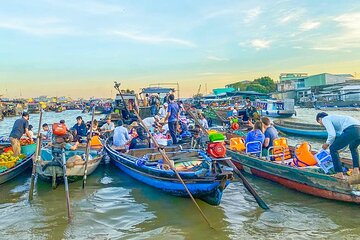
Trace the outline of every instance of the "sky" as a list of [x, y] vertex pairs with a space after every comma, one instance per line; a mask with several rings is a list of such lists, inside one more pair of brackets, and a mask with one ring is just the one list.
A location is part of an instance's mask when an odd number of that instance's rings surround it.
[[0, 95], [7, 97], [32, 97], [42, 95], [81, 97], [114, 97], [113, 81], [119, 81], [123, 89], [132, 89], [139, 92], [141, 88], [157, 83], [180, 83], [180, 97], [188, 97], [196, 93], [201, 83], [200, 93], [234, 82], [268, 76], [278, 81], [279, 74], [285, 72], [297, 72], [313, 74], [326, 72], [331, 73], [349, 73], [360, 79], [360, 0], [307, 0], [249, 1], [227, 0], [135, 0], [122, 1], [100, 0], [34, 0], [30, 1], [18, 0], [0, 0]]

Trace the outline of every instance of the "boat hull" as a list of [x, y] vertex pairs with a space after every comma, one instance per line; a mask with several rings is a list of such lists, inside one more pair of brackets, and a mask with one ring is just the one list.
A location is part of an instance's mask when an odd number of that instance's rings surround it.
[[[161, 174], [155, 175], [141, 170], [141, 167], [136, 166], [136, 164], [128, 160], [125, 154], [120, 154], [115, 151], [108, 146], [106, 146], [105, 149], [109, 155], [112, 163], [121, 170], [133, 178], [143, 183], [172, 195], [176, 196], [185, 197], [189, 197], [187, 192], [182, 184], [177, 178], [175, 174], [171, 171], [165, 171], [170, 172], [172, 177], [169, 177], [169, 173], [165, 176]], [[207, 180], [205, 179], [198, 179], [192, 178], [190, 179], [183, 176], [180, 171], [180, 175], [194, 198], [200, 199], [212, 205], [219, 205], [222, 197], [223, 191], [230, 182], [225, 180], [220, 180], [213, 178]]]
[[297, 129], [287, 127], [276, 125], [275, 124], [275, 128], [284, 133], [296, 135], [309, 137], [326, 139], [328, 134], [327, 133], [326, 131], [311, 130]]
[[250, 174], [276, 182], [288, 188], [304, 193], [319, 197], [346, 202], [350, 202], [360, 204], [360, 192], [355, 188], [351, 186], [346, 182], [324, 174], [311, 172], [297, 168], [268, 161], [263, 160], [243, 154], [242, 154], [229, 150], [227, 152], [232, 158], [233, 163], [239, 168]]

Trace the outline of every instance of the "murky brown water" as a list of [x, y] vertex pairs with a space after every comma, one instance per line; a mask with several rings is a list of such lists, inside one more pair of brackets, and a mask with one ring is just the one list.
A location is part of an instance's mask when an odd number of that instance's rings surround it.
[[[225, 191], [221, 205], [214, 207], [199, 201], [201, 207], [216, 230], [210, 230], [200, 217], [192, 203], [189, 199], [173, 197], [153, 189], [130, 178], [112, 165], [102, 165], [90, 176], [85, 191], [81, 187], [81, 182], [70, 183], [71, 204], [73, 213], [73, 221], [69, 224], [66, 218], [66, 208], [63, 184], [53, 191], [48, 183], [38, 182], [33, 202], [29, 205], [27, 198], [30, 179], [30, 171], [8, 183], [0, 185], [0, 239], [311, 239], [358, 239], [360, 232], [360, 215], [359, 206], [351, 204], [341, 203], [310, 196], [287, 189], [277, 184], [261, 179], [246, 175], [251, 183], [272, 209], [266, 212], [261, 210], [251, 196], [239, 182], [232, 183]], [[67, 111], [59, 114], [45, 113], [44, 118], [49, 124], [62, 118], [72, 125], [80, 111]], [[315, 110], [298, 109], [298, 116], [294, 118], [309, 122], [314, 122]], [[8, 134], [10, 127], [15, 119], [6, 118], [0, 125], [0, 132]], [[360, 112], [344, 112], [354, 116], [360, 119]], [[36, 116], [31, 116], [31, 122], [37, 130]], [[289, 137], [292, 143], [301, 141], [304, 139]], [[314, 148], [319, 148], [321, 140], [313, 144]], [[84, 115], [89, 120], [90, 115]]]

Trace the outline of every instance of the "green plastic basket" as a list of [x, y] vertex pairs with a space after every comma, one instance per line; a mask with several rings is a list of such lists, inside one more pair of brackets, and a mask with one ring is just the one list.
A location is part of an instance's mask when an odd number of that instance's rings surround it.
[[26, 155], [30, 155], [34, 153], [35, 153], [36, 149], [36, 143], [32, 144], [26, 145], [25, 146], [21, 146], [21, 153]]
[[209, 133], [209, 138], [210, 142], [217, 142], [224, 141], [225, 139], [225, 138], [224, 134], [220, 133], [211, 133], [210, 135]]

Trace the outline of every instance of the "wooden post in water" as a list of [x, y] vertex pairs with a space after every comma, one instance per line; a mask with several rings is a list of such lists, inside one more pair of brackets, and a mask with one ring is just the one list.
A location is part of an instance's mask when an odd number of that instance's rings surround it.
[[87, 176], [87, 168], [89, 159], [90, 151], [90, 142], [92, 137], [93, 127], [94, 118], [95, 106], [94, 106], [92, 110], [92, 116], [90, 130], [89, 136], [87, 137], [86, 154], [85, 160], [84, 173], [82, 186], [83, 190], [85, 187]]
[[70, 202], [69, 188], [67, 174], [66, 159], [65, 154], [65, 150], [66, 149], [62, 148], [62, 155], [63, 173], [64, 182], [65, 190], [66, 200], [67, 212], [68, 220], [70, 223], [71, 219], [71, 215]]
[[41, 135], [42, 119], [43, 111], [41, 108], [40, 112], [39, 121], [39, 125], [36, 143], [37, 144], [36, 146], [35, 155], [33, 159], [32, 173], [31, 178], [30, 186], [28, 200], [31, 201], [33, 200], [33, 194], [35, 182], [36, 172], [36, 163], [39, 159], [41, 155]]

